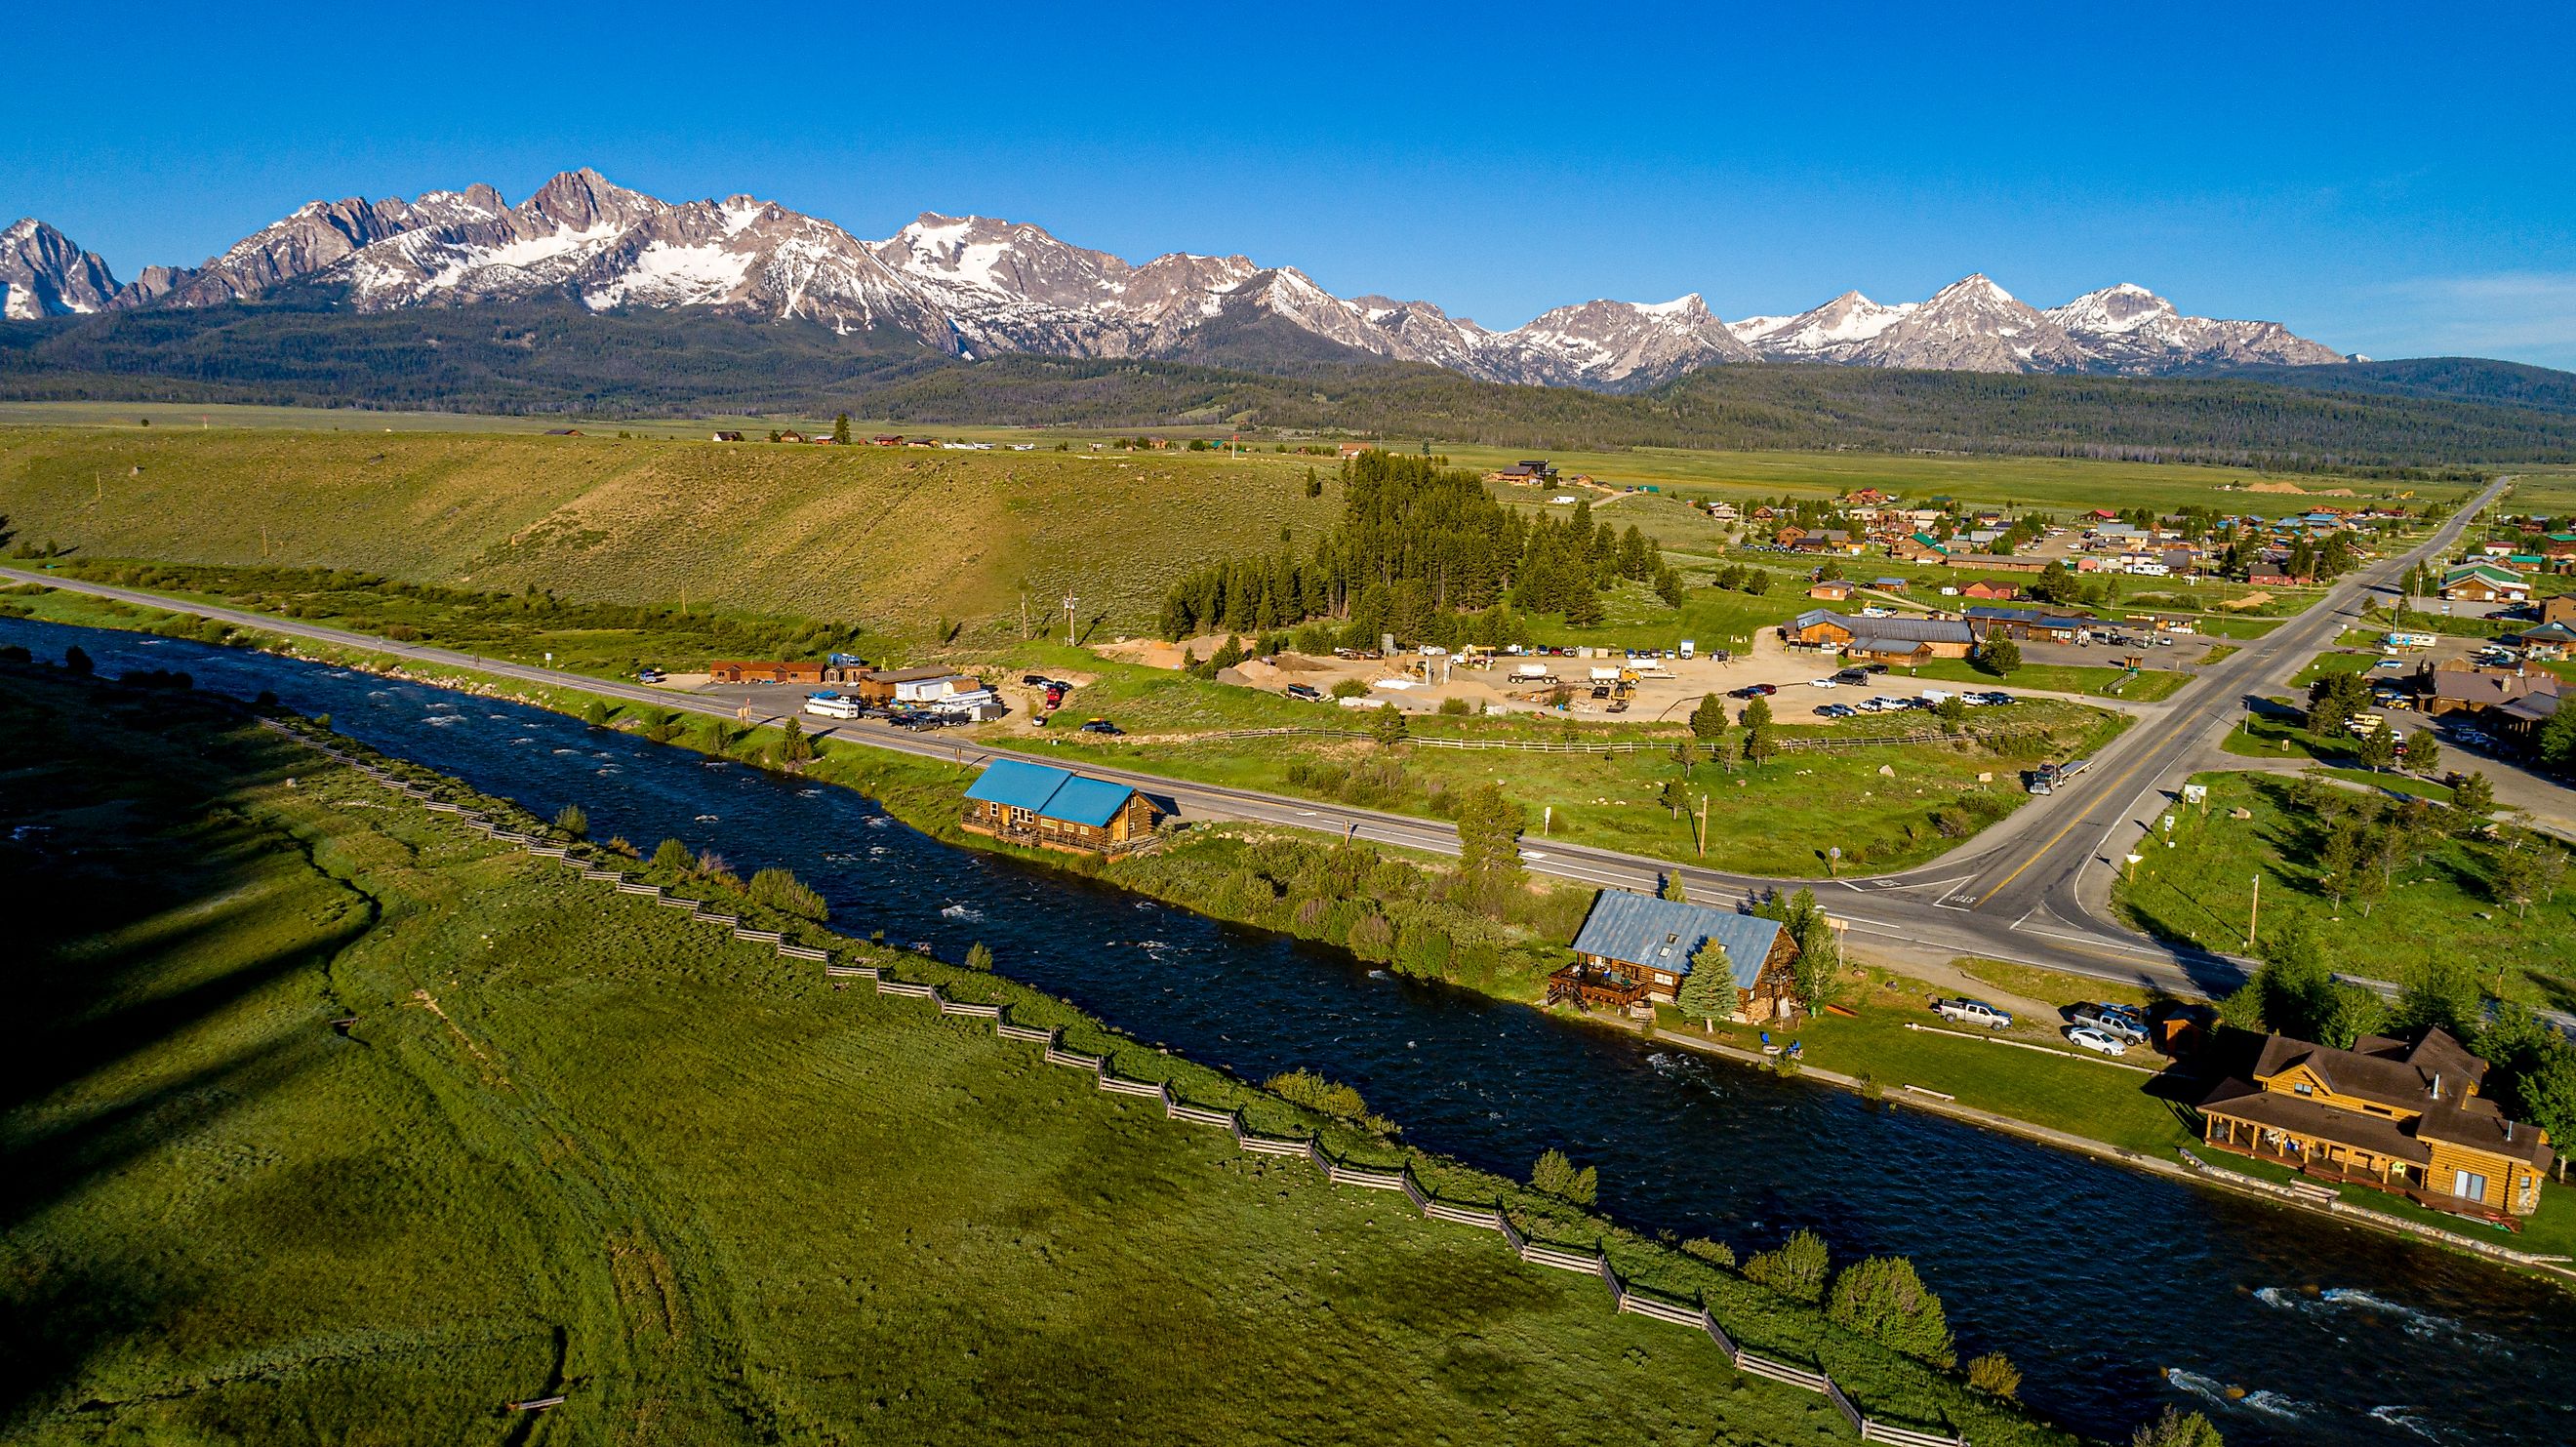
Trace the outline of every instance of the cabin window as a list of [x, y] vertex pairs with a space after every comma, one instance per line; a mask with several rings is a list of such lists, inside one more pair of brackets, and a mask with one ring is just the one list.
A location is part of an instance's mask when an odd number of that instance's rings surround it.
[[2454, 1194], [2462, 1198], [2484, 1202], [2488, 1189], [2488, 1180], [2484, 1175], [2462, 1170], [2455, 1170]]
[[2312, 1096], [2313, 1088], [2310, 1083], [2302, 1081], [2294, 1084], [2293, 1089], [2296, 1094], [2302, 1096]]

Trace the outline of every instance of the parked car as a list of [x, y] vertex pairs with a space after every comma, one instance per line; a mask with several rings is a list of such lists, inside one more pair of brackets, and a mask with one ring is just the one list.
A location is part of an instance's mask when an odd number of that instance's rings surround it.
[[1740, 699], [1774, 696], [1778, 691], [1777, 686], [1765, 683], [1757, 683], [1743, 686], [1730, 691], [1729, 696]]
[[2068, 1013], [2072, 1026], [2095, 1030], [2123, 1041], [2143, 1041], [2148, 1037], [2143, 1022], [2134, 1018], [2127, 1012], [2116, 1007], [2089, 1003], [2079, 1003]]
[[2012, 1025], [2012, 1016], [1998, 1008], [1973, 998], [1960, 997], [1935, 1001], [1933, 1008], [1937, 1015], [1956, 1022], [1981, 1025], [1991, 1029], [2003, 1029]]
[[1833, 677], [1817, 678], [1810, 681], [1810, 686], [1818, 688], [1830, 689], [1838, 686], [1838, 681]]
[[2084, 1026], [2072, 1026], [2065, 1033], [2068, 1041], [2079, 1048], [2110, 1056], [2124, 1056], [2127, 1046], [2125, 1041], [2094, 1027]]
[[650, 667], [639, 668], [637, 675], [638, 681], [650, 684], [663, 681], [667, 676], [661, 669]]
[[1024, 686], [1043, 688], [1048, 686], [1050, 681], [1046, 676], [1034, 673], [1023, 674], [1021, 682]]
[[1120, 736], [1124, 732], [1110, 721], [1104, 718], [1093, 718], [1081, 725], [1079, 732], [1108, 736]]
[[1822, 706], [1817, 711], [1820, 716], [1835, 719], [1853, 717], [1860, 711], [1851, 705], [1835, 703]]
[[1846, 684], [1865, 684], [1870, 676], [1867, 669], [1859, 667], [1847, 667], [1834, 674], [1834, 682]]
[[1286, 696], [1304, 701], [1314, 702], [1323, 699], [1322, 693], [1313, 687], [1302, 683], [1290, 683], [1284, 690]]

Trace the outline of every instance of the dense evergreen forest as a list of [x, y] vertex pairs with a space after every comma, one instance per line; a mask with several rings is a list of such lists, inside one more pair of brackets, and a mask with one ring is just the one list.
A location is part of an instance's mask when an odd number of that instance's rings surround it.
[[1340, 647], [1373, 647], [1381, 634], [1446, 645], [1521, 641], [1523, 613], [1559, 613], [1578, 625], [1601, 619], [1601, 591], [1624, 579], [1653, 587], [1676, 607], [1682, 600], [1682, 583], [1654, 545], [1633, 525], [1623, 534], [1592, 518], [1589, 501], [1577, 503], [1567, 520], [1526, 516], [1493, 500], [1474, 472], [1446, 468], [1433, 459], [1371, 451], [1343, 462], [1344, 516], [1305, 557], [1290, 551], [1218, 564], [1187, 576], [1169, 591], [1161, 614], [1161, 631], [1171, 640], [1213, 631], [1260, 634], [1324, 618], [1339, 623]]
[[980, 424], [1142, 429], [1204, 426], [1564, 449], [1640, 446], [2005, 453], [2368, 472], [2492, 463], [2576, 460], [2576, 414], [2564, 373], [2461, 360], [2273, 370], [2256, 377], [2161, 379], [1949, 373], [1787, 365], [1721, 365], [1637, 395], [1489, 384], [1425, 365], [1358, 361], [1277, 348], [1254, 370], [1263, 334], [1249, 331], [1203, 353], [1226, 364], [1008, 356], [969, 363], [904, 341], [694, 310], [593, 314], [569, 305], [510, 305], [364, 315], [277, 303], [0, 325], [0, 396], [23, 399], [210, 401], [602, 416], [834, 411], [916, 427]]

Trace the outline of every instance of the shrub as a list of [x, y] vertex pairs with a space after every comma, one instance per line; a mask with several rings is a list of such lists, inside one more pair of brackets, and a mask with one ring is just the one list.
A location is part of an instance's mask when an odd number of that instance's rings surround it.
[[1597, 1169], [1589, 1166], [1578, 1169], [1560, 1150], [1550, 1149], [1542, 1154], [1534, 1164], [1531, 1179], [1532, 1189], [1580, 1207], [1590, 1208], [1597, 1200]]
[[1357, 679], [1344, 678], [1333, 684], [1330, 691], [1332, 698], [1341, 699], [1363, 696], [1369, 691], [1367, 684]]
[[2016, 1398], [2022, 1375], [2003, 1353], [1993, 1352], [1974, 1357], [1967, 1363], [1967, 1378], [1971, 1387], [1998, 1397], [2009, 1399]]
[[604, 700], [593, 699], [584, 707], [582, 718], [585, 724], [594, 727], [605, 727], [610, 721], [615, 711], [613, 707]]
[[1395, 939], [1394, 927], [1381, 915], [1370, 913], [1356, 921], [1350, 928], [1346, 941], [1347, 948], [1364, 960], [1374, 963], [1383, 963], [1391, 958]]
[[1463, 697], [1452, 696], [1441, 701], [1437, 711], [1444, 716], [1468, 716], [1471, 712], [1470, 701]]
[[780, 868], [765, 868], [756, 872], [748, 885], [747, 893], [754, 902], [782, 912], [817, 922], [828, 919], [828, 907], [821, 895], [798, 879], [791, 871]]
[[1448, 973], [1453, 951], [1453, 942], [1449, 935], [1435, 927], [1416, 922], [1406, 924], [1400, 933], [1396, 948], [1396, 968], [1402, 973], [1423, 978], [1443, 978]]
[[1682, 1242], [1680, 1249], [1686, 1254], [1722, 1268], [1731, 1269], [1737, 1267], [1737, 1257], [1733, 1249], [1725, 1243], [1697, 1238]]
[[639, 849], [623, 836], [613, 836], [604, 847], [613, 854], [632, 859], [641, 857]]
[[1922, 1283], [1912, 1261], [1902, 1257], [1870, 1257], [1840, 1273], [1833, 1283], [1828, 1313], [1835, 1322], [1882, 1341], [1899, 1352], [1945, 1368], [1955, 1363], [1955, 1349], [1941, 1300]]
[[588, 823], [586, 812], [576, 804], [566, 804], [553, 819], [554, 827], [573, 838], [580, 838], [586, 836]]
[[994, 968], [994, 956], [987, 946], [979, 941], [972, 945], [967, 953], [964, 962], [966, 968], [988, 972]]
[[1309, 1071], [1299, 1069], [1275, 1075], [1262, 1083], [1264, 1089], [1294, 1104], [1338, 1120], [1358, 1125], [1378, 1135], [1394, 1135], [1398, 1130], [1393, 1123], [1368, 1111], [1362, 1096], [1355, 1088], [1333, 1081]]
[[1822, 1238], [1812, 1231], [1803, 1229], [1792, 1234], [1779, 1248], [1756, 1254], [1745, 1263], [1744, 1273], [1748, 1278], [1794, 1300], [1812, 1303], [1824, 1300], [1830, 1264], [1828, 1247]]
[[2160, 1418], [2139, 1428], [2131, 1439], [2131, 1447], [2224, 1447], [2224, 1438], [2198, 1410], [2186, 1413], [2169, 1403]]
[[694, 857], [686, 845], [676, 838], [667, 838], [657, 846], [651, 861], [654, 867], [680, 873], [686, 873], [693, 867]]

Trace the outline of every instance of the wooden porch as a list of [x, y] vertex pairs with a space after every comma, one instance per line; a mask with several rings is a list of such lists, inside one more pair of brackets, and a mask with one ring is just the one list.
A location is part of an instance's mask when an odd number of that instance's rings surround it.
[[1612, 974], [1591, 972], [1581, 965], [1571, 965], [1548, 976], [1546, 1002], [1549, 1006], [1569, 1000], [1583, 1007], [1627, 1011], [1644, 1002], [1649, 992], [1648, 984]]
[[[2211, 1134], [2203, 1136], [2208, 1147], [2255, 1159], [2286, 1165], [2308, 1179], [2339, 1185], [2356, 1185], [2398, 1196], [2428, 1209], [2518, 1231], [2522, 1230], [2521, 1220], [2508, 1212], [2445, 1193], [2426, 1190], [2392, 1170], [2389, 1174], [2360, 1170], [2325, 1159], [2315, 1150], [2303, 1150], [2287, 1139], [2281, 1147], [2264, 1145], [2258, 1136], [2250, 1140]], [[2406, 1168], [2400, 1163], [2392, 1163], [2398, 1171]], [[2213, 1120], [2214, 1125], [2231, 1123]]]

